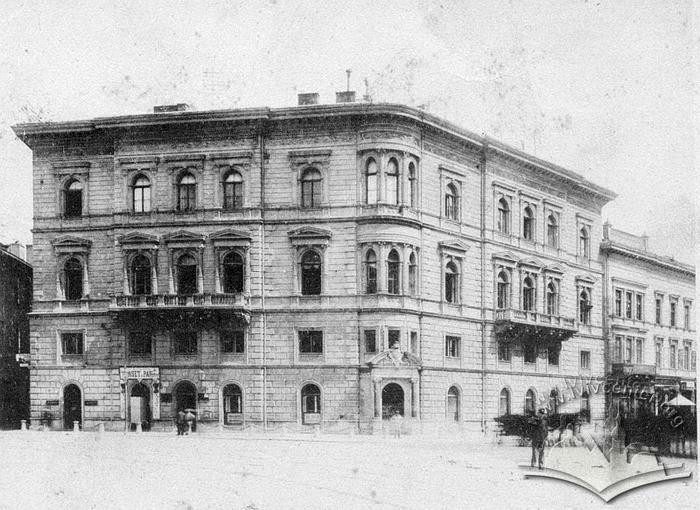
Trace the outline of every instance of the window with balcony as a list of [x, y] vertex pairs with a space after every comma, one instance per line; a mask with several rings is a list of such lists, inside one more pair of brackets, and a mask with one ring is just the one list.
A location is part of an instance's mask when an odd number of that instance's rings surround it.
[[174, 351], [175, 355], [188, 356], [197, 354], [198, 348], [198, 339], [196, 331], [176, 331], [173, 333], [174, 347]]
[[591, 313], [592, 307], [590, 295], [590, 291], [587, 289], [582, 289], [579, 294], [579, 322], [582, 324], [589, 325], [591, 322]]
[[66, 184], [64, 190], [64, 213], [65, 217], [73, 218], [82, 216], [83, 212], [83, 185], [78, 179], [71, 179]]
[[622, 317], [622, 290], [620, 289], [615, 289], [614, 293], [615, 297], [614, 299], [615, 301], [615, 316], [620, 317]]
[[580, 368], [586, 370], [590, 369], [590, 351], [587, 351], [583, 350], [581, 351], [580, 352]]
[[579, 243], [580, 255], [585, 258], [590, 258], [590, 236], [586, 227], [582, 227], [579, 232]]
[[445, 337], [445, 356], [449, 358], [458, 358], [460, 355], [460, 337], [456, 336], [451, 336], [449, 335]]
[[535, 290], [533, 281], [531, 277], [527, 276], [523, 281], [522, 300], [523, 298], [523, 310], [528, 311], [534, 311], [535, 299]]
[[139, 254], [133, 258], [131, 265], [131, 291], [133, 295], [147, 295], [151, 294], [151, 263], [149, 258], [143, 254]]
[[83, 296], [83, 280], [84, 272], [82, 263], [78, 258], [72, 257], [64, 263], [64, 284], [65, 300], [80, 300]]
[[389, 254], [387, 260], [387, 289], [388, 293], [398, 295], [400, 292], [400, 273], [401, 267], [400, 258], [396, 250], [392, 249]]
[[378, 171], [378, 166], [376, 162], [373, 158], [369, 158], [366, 162], [365, 171], [365, 202], [368, 204], [373, 204], [377, 203], [378, 197], [377, 177]]
[[498, 341], [498, 360], [501, 362], [510, 362], [512, 353], [511, 352], [511, 348], [509, 343], [501, 341]]
[[61, 355], [84, 355], [84, 348], [83, 333], [79, 332], [68, 332], [64, 333], [61, 333]]
[[177, 293], [180, 295], [190, 295], [198, 293], [197, 276], [197, 261], [194, 256], [187, 254], [183, 254], [178, 258], [176, 266], [177, 274]]
[[445, 272], [445, 300], [449, 303], [459, 303], [459, 274], [457, 266], [454, 262], [450, 262], [446, 265]]
[[309, 249], [302, 254], [301, 261], [301, 291], [302, 295], [320, 295], [322, 287], [322, 275], [321, 258], [319, 253], [314, 250]]
[[509, 307], [510, 283], [509, 276], [505, 270], [499, 272], [497, 280], [497, 309], [504, 309]]
[[151, 182], [145, 175], [139, 174], [134, 178], [132, 186], [132, 209], [134, 213], [141, 213], [150, 212], [151, 208]]
[[415, 253], [411, 252], [409, 259], [408, 275], [409, 281], [409, 295], [417, 295], [417, 259]]
[[244, 289], [245, 271], [245, 264], [243, 256], [238, 251], [231, 251], [224, 256], [222, 266], [223, 266], [222, 277], [223, 275], [222, 288], [224, 293], [231, 294], [242, 293]]
[[129, 353], [133, 356], [150, 356], [152, 353], [152, 336], [150, 332], [146, 331], [131, 331], [129, 337]]
[[507, 388], [503, 388], [500, 392], [499, 397], [499, 416], [511, 415], [511, 403], [510, 392]]
[[387, 163], [386, 170], [386, 202], [393, 205], [398, 205], [400, 201], [400, 185], [399, 187], [400, 177], [398, 163], [395, 158], [390, 158]]
[[240, 173], [234, 170], [226, 174], [222, 183], [223, 191], [223, 208], [226, 210], [235, 210], [243, 208], [243, 179]]
[[369, 330], [364, 330], [364, 347], [366, 353], [376, 353], [377, 351], [376, 330], [372, 329], [367, 329]]
[[323, 332], [319, 330], [305, 330], [298, 332], [299, 340], [299, 354], [323, 354]]
[[559, 248], [559, 226], [557, 218], [554, 214], [549, 214], [547, 221], [547, 245], [552, 248]]
[[374, 250], [370, 249], [365, 253], [365, 294], [375, 294], [377, 291], [377, 258]]
[[457, 187], [453, 183], [449, 183], [446, 187], [445, 198], [445, 218], [456, 221], [458, 220], [459, 216], [458, 194]]
[[531, 207], [528, 206], [523, 209], [523, 237], [525, 240], [534, 242], [534, 232], [535, 220], [533, 211]]
[[547, 286], [547, 314], [552, 315], [559, 315], [559, 295], [557, 285], [554, 281], [550, 281]]
[[417, 207], [417, 186], [416, 165], [412, 162], [410, 162], [408, 168], [409, 197], [409, 205], [413, 208]]
[[501, 198], [498, 202], [497, 207], [497, 230], [504, 234], [510, 234], [510, 207], [507, 200], [505, 198]]
[[186, 172], [179, 177], [177, 185], [177, 210], [183, 212], [196, 210], [196, 188], [197, 184], [194, 175], [188, 172]]
[[221, 353], [226, 354], [241, 354], [245, 353], [245, 332], [242, 330], [224, 330], [219, 332], [219, 336]]
[[535, 345], [530, 343], [528, 343], [523, 346], [523, 357], [525, 363], [532, 364], [536, 363], [537, 355], [537, 349]]

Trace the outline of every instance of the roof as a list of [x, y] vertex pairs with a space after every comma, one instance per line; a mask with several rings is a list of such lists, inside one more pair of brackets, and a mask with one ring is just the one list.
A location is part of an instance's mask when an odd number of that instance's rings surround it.
[[695, 277], [695, 268], [693, 265], [684, 263], [674, 259], [674, 258], [653, 253], [635, 246], [631, 246], [618, 241], [608, 239], [603, 240], [600, 245], [600, 250], [609, 253], [614, 253], [639, 260], [672, 270], [687, 274]]
[[496, 154], [518, 160], [523, 163], [546, 171], [609, 201], [618, 196], [614, 192], [585, 179], [579, 174], [550, 162], [538, 158], [492, 138], [478, 135], [445, 120], [416, 108], [392, 103], [342, 103], [340, 104], [310, 105], [280, 108], [263, 107], [201, 111], [188, 111], [105, 117], [65, 122], [24, 123], [12, 126], [16, 135], [29, 146], [33, 137], [122, 128], [191, 123], [256, 121], [260, 122], [322, 117], [335, 117], [365, 115], [402, 117], [451, 135]]

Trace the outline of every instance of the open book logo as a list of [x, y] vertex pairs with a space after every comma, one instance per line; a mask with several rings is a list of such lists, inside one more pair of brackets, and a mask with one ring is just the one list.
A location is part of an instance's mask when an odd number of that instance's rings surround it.
[[619, 441], [613, 441], [612, 447], [607, 449], [590, 435], [584, 439], [585, 447], [553, 447], [548, 449], [545, 455], [545, 467], [540, 470], [527, 464], [518, 465], [527, 477], [544, 477], [558, 479], [576, 484], [591, 491], [607, 502], [623, 493], [648, 484], [677, 479], [691, 477], [691, 472], [684, 470], [684, 463], [664, 463], [657, 455], [646, 452], [638, 452], [622, 446]]

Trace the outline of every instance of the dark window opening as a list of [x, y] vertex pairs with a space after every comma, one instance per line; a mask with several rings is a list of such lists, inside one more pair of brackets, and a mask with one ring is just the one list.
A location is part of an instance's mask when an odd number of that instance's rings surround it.
[[174, 350], [176, 355], [193, 355], [197, 353], [198, 345], [197, 333], [194, 331], [178, 331], [174, 333]]
[[138, 255], [132, 260], [131, 285], [132, 294], [137, 295], [146, 295], [151, 293], [151, 266], [150, 261], [145, 255]]
[[391, 157], [387, 164], [386, 180], [387, 188], [386, 198], [388, 203], [396, 206], [400, 200], [399, 173], [397, 160]]
[[367, 160], [365, 174], [365, 196], [367, 204], [373, 204], [377, 202], [378, 195], [377, 190], [377, 162], [371, 158]]
[[400, 294], [400, 259], [398, 253], [392, 249], [388, 256], [387, 267], [387, 288], [389, 294]]
[[449, 262], [446, 267], [445, 274], [445, 300], [449, 303], [457, 303], [459, 300], [459, 276], [457, 266], [453, 262]]
[[83, 334], [78, 332], [73, 332], [69, 333], [61, 333], [62, 355], [81, 355], [84, 353], [84, 349]]
[[308, 250], [303, 255], [301, 261], [301, 290], [303, 295], [321, 295], [321, 259], [318, 253], [312, 250]]
[[179, 178], [177, 189], [178, 198], [177, 209], [180, 211], [193, 211], [196, 207], [196, 178], [190, 173], [186, 173]]
[[221, 331], [220, 336], [221, 352], [228, 354], [243, 354], [245, 351], [245, 335], [243, 330], [234, 330], [232, 331]]
[[388, 332], [388, 342], [389, 348], [400, 348], [400, 342], [401, 330], [391, 329]]
[[321, 173], [317, 170], [312, 168], [305, 171], [301, 179], [301, 187], [302, 207], [306, 208], [317, 207], [321, 205]]
[[374, 330], [364, 330], [365, 353], [377, 353], [376, 331]]
[[136, 331], [130, 333], [129, 340], [129, 350], [131, 355], [151, 355], [152, 351], [152, 338], [151, 334], [147, 332]]
[[302, 388], [301, 395], [302, 404], [303, 422], [306, 423], [307, 418], [305, 415], [311, 414], [315, 415], [321, 413], [321, 393], [319, 388], [313, 384], [307, 384]]
[[224, 209], [229, 210], [235, 210], [243, 207], [243, 180], [241, 174], [235, 171], [228, 174], [224, 180], [223, 184], [224, 198]]
[[319, 354], [323, 353], [323, 332], [318, 330], [310, 330], [306, 331], [299, 331], [299, 352], [302, 354]]
[[230, 252], [224, 257], [223, 264], [223, 289], [224, 293], [233, 294], [243, 292], [244, 286], [244, 258], [237, 252]]
[[531, 344], [527, 344], [523, 346], [523, 350], [524, 362], [533, 364], [536, 362], [537, 354], [537, 347]]
[[151, 184], [149, 179], [142, 175], [140, 175], [135, 178], [132, 191], [133, 195], [132, 206], [133, 204], [133, 212], [138, 213], [149, 212], [151, 209]]
[[534, 241], [534, 215], [530, 207], [525, 207], [523, 214], [523, 239], [530, 241]]
[[370, 249], [366, 254], [365, 260], [366, 274], [366, 285], [365, 292], [368, 294], [373, 294], [377, 292], [377, 259], [376, 255], [374, 251]]
[[83, 186], [81, 182], [76, 180], [72, 180], [67, 184], [65, 191], [65, 197], [64, 212], [66, 217], [78, 217], [82, 216], [83, 194]]
[[75, 258], [71, 258], [66, 261], [64, 268], [65, 278], [65, 298], [68, 300], [80, 300], [83, 296], [83, 267], [80, 261]]
[[177, 268], [177, 293], [181, 295], [189, 295], [198, 293], [197, 278], [197, 262], [195, 258], [189, 254], [185, 254], [178, 259]]
[[234, 417], [230, 416], [231, 414], [238, 415], [242, 414], [243, 410], [242, 401], [242, 389], [237, 385], [233, 384], [225, 385], [223, 392], [224, 421], [226, 424], [230, 424], [241, 421]]

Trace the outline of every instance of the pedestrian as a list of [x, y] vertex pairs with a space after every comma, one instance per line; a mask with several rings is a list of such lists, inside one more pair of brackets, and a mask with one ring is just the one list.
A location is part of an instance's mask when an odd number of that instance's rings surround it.
[[195, 416], [192, 410], [193, 409], [187, 409], [185, 414], [185, 418], [186, 426], [185, 433], [186, 435], [193, 431], [194, 430], [193, 425], [195, 418]]
[[538, 469], [543, 469], [544, 451], [544, 445], [548, 432], [548, 425], [545, 408], [541, 408], [538, 415], [532, 417], [528, 422], [531, 426], [531, 444], [532, 448], [531, 467], [535, 467], [536, 455], [537, 454]]
[[401, 433], [402, 417], [398, 410], [395, 410], [394, 413], [390, 419], [392, 425], [393, 433], [394, 437], [399, 438], [401, 437]]
[[185, 422], [185, 418], [186, 416], [184, 411], [181, 407], [178, 412], [176, 417], [177, 433], [179, 435], [184, 435]]

